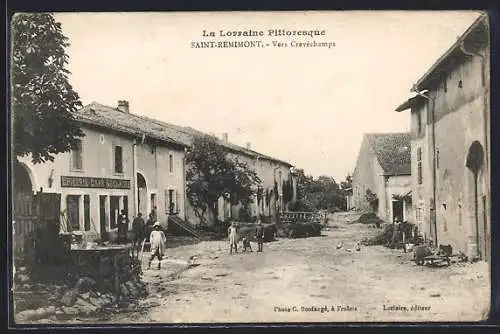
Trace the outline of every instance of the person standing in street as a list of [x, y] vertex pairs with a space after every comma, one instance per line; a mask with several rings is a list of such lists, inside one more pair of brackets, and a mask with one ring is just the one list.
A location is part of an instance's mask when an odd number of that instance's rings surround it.
[[149, 236], [151, 248], [151, 255], [148, 264], [148, 270], [151, 266], [152, 262], [155, 258], [158, 258], [158, 264], [157, 268], [161, 270], [161, 262], [165, 254], [166, 250], [166, 237], [164, 233], [160, 228], [160, 222], [155, 222], [153, 226], [153, 230]]
[[145, 223], [141, 212], [139, 212], [137, 216], [133, 221], [132, 226], [133, 234], [133, 252], [137, 250], [137, 256], [139, 255], [139, 251], [138, 248], [141, 244], [145, 237]]
[[125, 210], [121, 210], [121, 213], [119, 217], [118, 230], [118, 243], [122, 244], [126, 244], [127, 243], [127, 239], [128, 225], [129, 221], [128, 216]]
[[257, 225], [255, 233], [255, 237], [257, 241], [258, 247], [257, 253], [258, 252], [262, 252], [263, 250], [264, 232], [264, 228], [263, 228], [261, 220], [259, 219], [257, 223]]
[[235, 222], [232, 222], [230, 227], [228, 229], [228, 235], [230, 247], [230, 254], [234, 253], [233, 252], [233, 248], [234, 248], [234, 252], [237, 253], [237, 228]]
[[145, 237], [149, 242], [149, 236], [150, 234], [153, 230], [153, 226], [155, 222], [155, 221], [153, 218], [153, 214], [151, 213], [150, 212], [148, 220], [146, 221], [145, 232]]
[[152, 218], [156, 223], [157, 219], [157, 208], [158, 207], [154, 206], [151, 213]]

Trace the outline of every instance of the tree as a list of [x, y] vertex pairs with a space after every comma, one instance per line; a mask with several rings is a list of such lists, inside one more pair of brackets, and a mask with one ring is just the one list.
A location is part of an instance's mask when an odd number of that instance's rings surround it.
[[297, 189], [297, 202], [293, 205], [292, 210], [297, 211], [306, 211], [325, 210], [334, 211], [345, 206], [343, 195], [339, 186], [333, 178], [328, 176], [319, 176], [316, 180], [311, 176], [305, 174], [301, 168], [296, 171]]
[[378, 209], [378, 197], [376, 193], [374, 193], [369, 189], [366, 190], [365, 198], [368, 203], [369, 203], [371, 208], [373, 212], [376, 212]]
[[214, 217], [217, 217], [217, 204], [220, 197], [229, 198], [234, 206], [239, 203], [245, 206], [249, 204], [256, 193], [255, 186], [261, 182], [256, 173], [244, 162], [240, 161], [236, 158], [231, 158], [226, 150], [216, 142], [215, 138], [208, 136], [195, 138], [192, 147], [188, 152], [186, 156], [186, 163], [187, 169], [186, 178], [187, 180], [186, 185], [187, 197], [197, 216], [203, 224], [207, 222], [206, 213], [210, 210]]
[[60, 23], [57, 23], [51, 14], [16, 14], [12, 20], [12, 101], [13, 123], [13, 153], [18, 157], [31, 154], [32, 163], [42, 163], [48, 161], [53, 161], [56, 154], [70, 151], [77, 143], [78, 138], [84, 136], [71, 112], [76, 111], [81, 105], [78, 94], [74, 91], [68, 80], [69, 72], [66, 68], [68, 57], [64, 49], [69, 46], [68, 38], [63, 35]]
[[344, 190], [351, 188], [352, 188], [352, 178], [349, 173], [346, 177], [345, 181], [342, 181], [341, 184], [341, 189]]

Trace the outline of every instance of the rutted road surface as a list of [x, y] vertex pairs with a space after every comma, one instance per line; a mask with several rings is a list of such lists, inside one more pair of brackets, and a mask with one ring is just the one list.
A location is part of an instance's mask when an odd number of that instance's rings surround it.
[[[355, 242], [381, 231], [358, 224], [351, 224], [338, 220], [330, 223], [331, 228], [323, 232], [323, 236], [304, 239], [283, 239], [265, 244], [263, 253], [252, 252], [229, 255], [227, 241], [215, 241], [171, 248], [161, 270], [153, 269], [145, 270], [144, 277], [149, 286], [150, 296], [142, 302], [143, 312], [123, 315], [117, 314], [107, 320], [112, 322], [161, 323], [260, 322], [321, 322], [356, 321], [369, 322], [392, 321], [477, 321], [487, 317], [490, 291], [488, 266], [484, 263], [468, 264], [454, 264], [446, 268], [417, 267], [411, 260], [411, 253], [405, 254], [400, 250], [391, 250], [380, 246], [362, 247], [359, 252], [355, 250]], [[196, 266], [186, 269], [186, 262], [191, 255], [197, 255]], [[340, 250], [336, 247], [341, 241], [344, 245]]]

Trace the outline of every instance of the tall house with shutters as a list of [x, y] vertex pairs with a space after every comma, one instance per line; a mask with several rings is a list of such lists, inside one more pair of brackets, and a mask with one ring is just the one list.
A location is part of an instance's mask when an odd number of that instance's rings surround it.
[[410, 110], [411, 119], [412, 189], [416, 222], [425, 237], [436, 245], [443, 244], [451, 244], [455, 252], [463, 251], [471, 258], [478, 258], [489, 261], [491, 252], [491, 225], [490, 221], [491, 205], [490, 176], [491, 171], [490, 138], [490, 74], [489, 23], [486, 15], [481, 15], [432, 66], [417, 82], [412, 89], [416, 95], [398, 106], [396, 111]]
[[21, 195], [26, 191], [36, 191], [61, 193], [61, 231], [80, 231], [88, 237], [105, 238], [116, 235], [119, 212], [124, 209], [128, 214], [131, 228], [132, 219], [140, 212], [146, 220], [153, 210], [159, 222], [166, 222], [169, 214], [176, 214], [185, 219], [184, 204], [184, 158], [186, 145], [170, 138], [168, 130], [143, 117], [130, 113], [128, 101], [119, 101], [117, 108], [105, 106], [94, 102], [84, 107], [75, 113], [85, 135], [80, 141], [78, 146], [70, 152], [56, 155], [54, 161], [41, 164], [32, 164], [29, 156], [21, 159], [14, 172], [16, 183], [13, 194]]

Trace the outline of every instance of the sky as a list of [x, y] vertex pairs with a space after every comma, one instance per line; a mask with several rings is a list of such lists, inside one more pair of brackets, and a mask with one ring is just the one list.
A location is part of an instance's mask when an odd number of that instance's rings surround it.
[[[118, 100], [129, 100], [131, 112], [175, 124], [188, 126], [219, 136], [227, 132], [229, 141], [243, 146], [250, 142], [254, 150], [287, 161], [315, 177], [322, 175], [332, 176], [339, 182], [354, 170], [363, 134], [377, 132], [403, 132], [409, 130], [410, 118], [407, 112], [398, 113], [393, 110], [411, 96], [410, 88], [474, 21], [481, 13], [468, 11], [458, 12], [344, 12], [340, 12], [220, 13], [63, 13], [54, 14], [71, 44], [67, 49], [71, 83], [85, 105], [94, 101], [115, 107]], [[267, 29], [324, 30], [326, 35], [315, 37], [217, 37], [217, 40], [261, 40], [272, 45], [264, 48], [192, 48], [190, 43], [214, 39], [201, 36], [203, 30], [217, 32], [250, 29], [268, 31]], [[333, 48], [273, 48], [272, 42], [313, 41], [336, 43]]]

